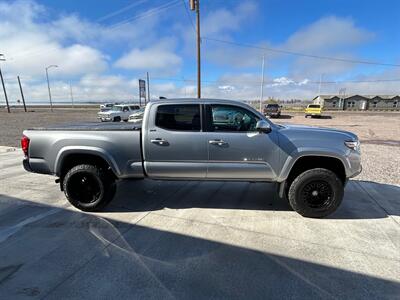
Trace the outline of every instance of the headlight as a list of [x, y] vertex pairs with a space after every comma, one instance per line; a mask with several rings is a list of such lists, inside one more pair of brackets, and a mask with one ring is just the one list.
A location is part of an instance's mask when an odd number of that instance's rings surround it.
[[349, 148], [353, 150], [354, 150], [358, 151], [359, 149], [360, 143], [357, 139], [356, 141], [345, 141], [344, 144]]

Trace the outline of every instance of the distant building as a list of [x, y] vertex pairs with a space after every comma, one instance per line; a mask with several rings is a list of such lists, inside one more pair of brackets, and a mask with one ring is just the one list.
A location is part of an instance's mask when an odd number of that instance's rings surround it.
[[393, 110], [400, 111], [400, 95], [350, 95], [346, 96], [336, 95], [319, 95], [313, 99], [314, 104], [322, 104], [325, 110]]

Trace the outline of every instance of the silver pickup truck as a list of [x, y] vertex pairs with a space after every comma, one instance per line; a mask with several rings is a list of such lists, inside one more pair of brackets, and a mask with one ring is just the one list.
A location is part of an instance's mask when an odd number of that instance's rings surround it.
[[294, 210], [306, 217], [323, 217], [335, 211], [342, 201], [345, 185], [348, 179], [361, 173], [359, 140], [353, 133], [333, 129], [275, 124], [246, 104], [237, 101], [204, 99], [176, 99], [150, 102], [146, 107], [142, 124], [122, 123], [86, 123], [25, 130], [21, 142], [25, 157], [23, 164], [27, 171], [58, 176], [57, 181], [72, 205], [84, 211], [99, 211], [112, 199], [116, 191], [116, 180], [149, 178], [161, 180], [215, 180], [276, 182], [279, 196], [287, 199]]

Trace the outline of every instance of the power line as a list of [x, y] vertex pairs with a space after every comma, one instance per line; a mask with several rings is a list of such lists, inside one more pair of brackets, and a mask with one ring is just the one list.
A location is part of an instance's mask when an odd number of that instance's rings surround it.
[[99, 18], [95, 21], [100, 22], [101, 22], [108, 19], [120, 14], [131, 9], [144, 3], [148, 1], [149, 0], [140, 0], [142, 1], [137, 1], [126, 6], [120, 9], [110, 13], [104, 16]]
[[127, 19], [120, 22], [118, 22], [110, 26], [109, 29], [112, 30], [119, 27], [133, 22], [139, 19], [141, 19], [158, 14], [165, 10], [177, 5], [180, 1], [181, 0], [174, 0], [149, 10], [141, 14], [139, 14]]
[[213, 38], [206, 37], [202, 37], [203, 40], [206, 40], [221, 43], [233, 45], [237, 46], [242, 47], [257, 49], [271, 52], [287, 54], [297, 56], [327, 60], [345, 62], [350, 63], [361, 64], [376, 65], [392, 67], [400, 67], [398, 64], [394, 64], [375, 62], [358, 60], [354, 60], [342, 58], [315, 55], [303, 53], [290, 51], [282, 49], [278, 49], [272, 48], [253, 45], [235, 42], [224, 40]]
[[192, 27], [195, 33], [196, 33], [196, 29], [192, 19], [190, 15], [190, 13], [185, 1], [187, 0], [181, 0], [185, 10], [187, 16], [190, 21]]

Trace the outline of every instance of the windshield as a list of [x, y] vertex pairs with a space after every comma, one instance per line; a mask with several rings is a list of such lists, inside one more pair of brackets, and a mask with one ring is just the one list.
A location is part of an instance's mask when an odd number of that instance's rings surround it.
[[113, 111], [122, 111], [122, 107], [120, 106], [114, 106], [113, 109]]
[[308, 108], [320, 108], [320, 105], [316, 105], [312, 104], [313, 105], [308, 105]]
[[280, 106], [277, 104], [269, 104], [265, 106], [268, 108], [277, 108]]

